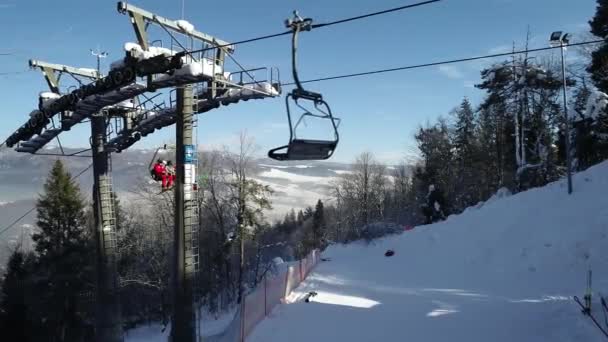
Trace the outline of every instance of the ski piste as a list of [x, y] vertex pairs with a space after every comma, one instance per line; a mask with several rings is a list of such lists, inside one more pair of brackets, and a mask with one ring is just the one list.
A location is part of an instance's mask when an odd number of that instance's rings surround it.
[[[400, 226], [400, 232], [368, 243], [364, 241], [347, 244], [333, 244], [323, 251], [322, 259], [331, 258], [331, 262], [320, 262], [307, 279], [295, 291], [294, 298], [301, 298], [313, 291], [318, 294], [307, 303], [303, 301], [282, 305], [255, 328], [248, 340], [252, 342], [366, 341], [443, 341], [447, 336], [456, 341], [601, 341], [607, 338], [578, 314], [580, 306], [572, 305], [573, 295], [577, 294], [581, 302], [588, 286], [588, 268], [593, 265], [595, 291], [605, 284], [606, 278], [602, 271], [608, 263], [605, 247], [608, 237], [604, 220], [588, 219], [608, 214], [608, 208], [602, 200], [608, 188], [608, 161], [574, 175], [576, 195], [568, 196], [564, 191], [565, 182], [559, 181], [542, 187], [512, 195], [501, 195], [434, 224], [416, 226], [412, 231]], [[604, 327], [603, 318], [599, 312], [600, 302], [595, 292], [593, 316]], [[393, 249], [396, 253], [388, 259], [384, 255], [387, 249]]]

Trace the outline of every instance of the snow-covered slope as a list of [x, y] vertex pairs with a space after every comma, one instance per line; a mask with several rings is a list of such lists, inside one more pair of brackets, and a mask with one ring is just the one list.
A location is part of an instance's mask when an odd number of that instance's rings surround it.
[[[258, 326], [249, 338], [248, 342], [404, 341], [605, 341], [604, 337], [571, 299], [574, 294], [583, 297], [588, 269], [593, 269], [594, 290], [608, 296], [608, 161], [574, 176], [574, 193], [569, 196], [563, 181], [491, 202], [437, 224], [419, 227], [394, 237], [386, 238], [368, 246], [361, 243], [327, 248], [323, 256], [332, 261], [322, 262], [294, 294], [296, 303], [278, 306], [270, 316]], [[309, 304], [297, 299], [311, 290], [319, 294]], [[395, 250], [394, 257], [385, 257], [384, 252], [389, 248]], [[595, 311], [599, 319], [604, 320], [601, 312]]]

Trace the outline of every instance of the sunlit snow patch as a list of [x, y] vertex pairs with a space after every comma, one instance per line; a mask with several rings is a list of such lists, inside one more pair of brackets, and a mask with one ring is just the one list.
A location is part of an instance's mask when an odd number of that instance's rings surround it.
[[380, 304], [379, 302], [372, 300], [360, 297], [348, 296], [341, 295], [328, 293], [318, 293], [318, 295], [314, 297], [314, 302], [337, 305], [353, 307], [360, 308], [370, 308]]
[[457, 310], [443, 309], [436, 309], [426, 314], [427, 317], [436, 317], [449, 314], [458, 312]]

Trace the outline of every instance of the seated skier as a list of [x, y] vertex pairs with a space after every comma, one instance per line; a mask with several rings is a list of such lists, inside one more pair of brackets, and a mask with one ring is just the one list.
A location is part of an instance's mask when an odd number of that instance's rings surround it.
[[163, 173], [162, 186], [163, 190], [166, 190], [171, 188], [172, 187], [176, 177], [175, 170], [175, 169], [171, 161], [169, 161], [166, 163], [164, 175]]
[[150, 170], [152, 176], [155, 181], [161, 181], [165, 172], [165, 166], [163, 161], [164, 160], [158, 159], [156, 163], [154, 164], [152, 169]]

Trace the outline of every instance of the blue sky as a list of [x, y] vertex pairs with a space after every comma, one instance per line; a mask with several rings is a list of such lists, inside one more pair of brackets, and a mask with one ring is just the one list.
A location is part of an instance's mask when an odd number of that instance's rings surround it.
[[[302, 35], [300, 51], [300, 74], [302, 79], [401, 66], [485, 54], [509, 49], [514, 41], [521, 46], [529, 24], [532, 35], [531, 47], [546, 47], [546, 38], [553, 31], [581, 32], [588, 30], [587, 22], [595, 12], [595, 0], [445, 0], [438, 3], [405, 11], [316, 30]], [[40, 72], [28, 71], [27, 62], [30, 58], [83, 67], [95, 67], [95, 60], [88, 51], [99, 46], [110, 53], [109, 59], [103, 61], [102, 70], [107, 70], [110, 61], [123, 57], [122, 45], [128, 41], [136, 41], [128, 17], [116, 12], [116, 1], [58, 0], [54, 1], [0, 0], [0, 30], [3, 34], [0, 53], [15, 53], [11, 56], [0, 56], [0, 73], [18, 71], [23, 73], [0, 76], [0, 91], [3, 101], [0, 132], [1, 141], [26, 120], [28, 113], [37, 106], [37, 93], [48, 88]], [[362, 151], [372, 151], [381, 161], [396, 162], [413, 148], [413, 133], [420, 124], [446, 114], [466, 96], [477, 103], [483, 94], [471, 86], [479, 81], [479, 69], [491, 61], [482, 61], [309, 84], [310, 89], [322, 92], [336, 114], [342, 119], [340, 143], [334, 161], [349, 161]], [[295, 9], [319, 23], [412, 3], [417, 0], [336, 0], [203, 1], [185, 0], [185, 19], [194, 24], [198, 30], [228, 41], [238, 40], [283, 31], [283, 21]], [[239, 132], [245, 129], [256, 139], [261, 155], [269, 148], [284, 144], [288, 138], [283, 98], [246, 102], [213, 111], [200, 117], [199, 142], [203, 148], [234, 143]], [[275, 66], [281, 70], [282, 82], [290, 82], [290, 36], [282, 37], [238, 46], [234, 56], [246, 67]], [[182, 0], [140, 0], [128, 2], [168, 18], [177, 19], [181, 17]], [[89, 127], [85, 124], [60, 136], [66, 146], [87, 147]], [[141, 140], [135, 147], [148, 148], [174, 139], [174, 126]]]

